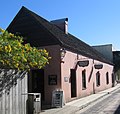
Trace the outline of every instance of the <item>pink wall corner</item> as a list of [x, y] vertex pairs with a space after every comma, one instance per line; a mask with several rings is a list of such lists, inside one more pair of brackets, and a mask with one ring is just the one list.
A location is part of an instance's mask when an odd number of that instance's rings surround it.
[[[77, 58], [77, 54], [73, 53], [69, 51], [66, 51], [66, 54], [63, 60], [64, 62], [65, 63], [61, 63], [61, 76], [62, 84], [61, 82], [62, 86], [62, 90], [63, 89], [66, 101], [67, 102], [71, 100], [71, 90], [70, 75], [70, 69], [74, 69], [75, 68], [77, 63], [76, 64], [77, 60], [76, 62]], [[65, 78], [68, 78], [68, 81], [65, 81]]]

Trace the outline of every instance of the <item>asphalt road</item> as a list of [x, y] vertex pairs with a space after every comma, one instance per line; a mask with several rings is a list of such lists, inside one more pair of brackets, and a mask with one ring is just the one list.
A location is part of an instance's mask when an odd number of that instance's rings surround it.
[[94, 103], [83, 109], [78, 112], [75, 113], [78, 114], [120, 114], [120, 88], [119, 90], [111, 94], [110, 92], [109, 96], [105, 97], [102, 99], [101, 99], [98, 101]]

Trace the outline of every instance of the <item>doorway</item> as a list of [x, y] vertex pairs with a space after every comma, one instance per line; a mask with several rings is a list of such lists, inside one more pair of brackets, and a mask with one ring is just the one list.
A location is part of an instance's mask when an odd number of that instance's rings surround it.
[[44, 96], [44, 69], [34, 69], [36, 70], [31, 70], [31, 75], [29, 79], [29, 91], [33, 93], [41, 93], [41, 101], [44, 101], [45, 97]]
[[71, 75], [71, 98], [76, 97], [77, 96], [76, 89], [76, 70], [75, 69], [71, 69], [70, 71]]

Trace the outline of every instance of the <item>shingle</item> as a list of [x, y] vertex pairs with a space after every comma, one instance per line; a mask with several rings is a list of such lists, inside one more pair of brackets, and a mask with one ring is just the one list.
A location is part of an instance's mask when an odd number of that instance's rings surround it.
[[7, 30], [10, 32], [14, 33], [18, 32], [22, 35], [26, 37], [27, 37], [26, 43], [27, 42], [29, 42], [32, 46], [41, 47], [39, 46], [53, 45], [57, 44], [62, 46], [76, 53], [81, 54], [90, 58], [98, 60], [112, 65], [114, 64], [110, 62], [110, 61], [104, 58], [103, 55], [102, 55], [90, 46], [84, 42], [74, 36], [70, 34], [66, 34], [60, 29], [56, 26], [50, 22], [41, 17], [33, 12], [24, 7], [23, 6], [11, 23], [8, 27]]

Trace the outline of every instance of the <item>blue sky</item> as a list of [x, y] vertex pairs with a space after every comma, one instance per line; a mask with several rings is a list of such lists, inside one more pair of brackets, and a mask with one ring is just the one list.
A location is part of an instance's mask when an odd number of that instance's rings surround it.
[[24, 6], [41, 16], [49, 21], [66, 17], [68, 17], [69, 21], [69, 32], [90, 45], [96, 45], [113, 44], [113, 45], [115, 49], [120, 49], [120, 40], [119, 42], [120, 36], [120, 0], [2, 0], [0, 3], [0, 26], [4, 29], [8, 28], [7, 27], [13, 19], [22, 6]]

